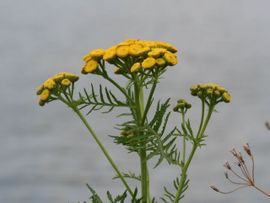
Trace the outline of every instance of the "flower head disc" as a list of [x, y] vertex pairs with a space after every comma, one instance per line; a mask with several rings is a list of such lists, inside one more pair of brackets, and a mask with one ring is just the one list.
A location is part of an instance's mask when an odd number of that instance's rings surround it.
[[177, 64], [178, 62], [176, 55], [170, 52], [166, 52], [164, 55], [164, 59], [168, 62], [168, 64], [172, 65], [172, 66]]
[[166, 65], [166, 62], [164, 58], [157, 58], [156, 60], [156, 64], [160, 66], [162, 66]]
[[40, 100], [40, 101], [44, 102], [45, 101], [49, 98], [50, 94], [50, 91], [48, 89], [44, 89], [39, 96]]
[[128, 56], [129, 52], [129, 46], [122, 46], [124, 45], [117, 47], [116, 50], [116, 55], [121, 58], [124, 58]]
[[43, 84], [44, 88], [50, 89], [50, 90], [54, 88], [55, 86], [56, 85], [54, 80], [50, 78], [46, 80]]
[[97, 61], [93, 60], [89, 60], [91, 61], [88, 61], [82, 69], [82, 74], [92, 73], [96, 71], [98, 67], [98, 65], [99, 65]]
[[71, 82], [69, 79], [66, 78], [61, 81], [61, 85], [66, 87], [70, 86]]
[[156, 63], [156, 60], [154, 58], [150, 57], [146, 58], [142, 63], [142, 67], [145, 69], [150, 69], [154, 67]]
[[134, 56], [138, 56], [142, 53], [142, 49], [144, 47], [140, 44], [131, 44], [129, 47], [129, 55]]

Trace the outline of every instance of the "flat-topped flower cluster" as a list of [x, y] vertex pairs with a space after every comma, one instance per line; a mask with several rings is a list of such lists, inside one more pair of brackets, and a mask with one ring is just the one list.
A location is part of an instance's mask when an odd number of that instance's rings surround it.
[[170, 44], [165, 42], [153, 41], [149, 41], [134, 39], [128, 39], [105, 50], [101, 48], [90, 51], [84, 58], [85, 64], [81, 71], [83, 74], [94, 73], [98, 73], [99, 70], [103, 65], [105, 61], [115, 66], [115, 74], [129, 74], [139, 72], [137, 71], [151, 70], [155, 68], [164, 68], [168, 66], [175, 66], [178, 62], [176, 54], [177, 50], [174, 46]]
[[231, 99], [231, 97], [229, 91], [223, 87], [217, 84], [213, 83], [205, 83], [201, 84], [194, 85], [190, 88], [192, 96], [197, 96], [202, 99], [208, 99], [209, 102], [216, 102], [214, 103], [222, 102], [229, 103]]
[[60, 92], [58, 91], [63, 91], [73, 83], [77, 81], [80, 78], [76, 75], [71, 73], [65, 72], [60, 72], [49, 78], [44, 82], [42, 84], [37, 90], [36, 92], [39, 97], [39, 103], [42, 107], [46, 102], [48, 102], [51, 100], [49, 99], [55, 99], [51, 97], [54, 95], [58, 95], [56, 94]]

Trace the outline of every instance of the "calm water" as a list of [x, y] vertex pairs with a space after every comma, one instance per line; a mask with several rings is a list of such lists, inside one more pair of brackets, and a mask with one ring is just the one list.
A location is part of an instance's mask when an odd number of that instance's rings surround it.
[[[208, 203], [242, 202], [251, 203], [256, 201], [262, 203], [270, 201], [266, 197], [248, 189], [228, 196], [222, 196], [209, 190], [209, 183], [215, 183], [221, 187], [228, 190], [234, 187], [224, 182], [222, 165], [225, 159], [230, 159], [228, 151], [234, 146], [239, 147], [247, 141], [252, 145], [256, 158], [256, 167], [257, 182], [270, 190], [269, 175], [270, 133], [265, 130], [263, 122], [270, 119], [270, 92], [269, 88], [270, 80], [270, 39], [270, 26], [269, 1], [236, 0], [218, 1], [214, 0], [196, 1], [190, 0], [178, 1], [174, 0], [170, 1], [153, 0], [145, 1], [114, 1], [58, 0], [36, 1], [32, 0], [18, 1], [1, 1], [0, 2], [0, 65], [1, 69], [0, 80], [1, 89], [0, 124], [0, 202], [11, 203], [32, 203], [75, 202], [88, 199], [88, 192], [84, 183], [90, 183], [102, 195], [109, 189], [114, 193], [121, 192], [118, 182], [110, 179], [114, 174], [87, 131], [71, 111], [58, 102], [41, 108], [37, 105], [37, 98], [34, 93], [35, 89], [43, 80], [59, 71], [69, 71], [79, 74], [83, 55], [93, 48], [100, 47], [105, 48], [126, 38], [136, 38], [167, 41], [179, 48], [179, 56], [181, 63], [167, 72], [166, 76], [157, 93], [157, 97], [163, 98], [172, 97], [173, 101], [180, 97], [185, 97], [192, 101], [194, 108], [189, 117], [196, 123], [200, 103], [190, 97], [188, 89], [194, 83], [210, 81], [222, 84], [231, 91], [233, 98], [231, 105], [220, 105], [208, 130], [209, 137], [207, 141], [208, 146], [200, 150], [194, 160], [190, 174], [192, 176], [191, 189], [186, 195], [185, 203], [203, 202]], [[119, 165], [127, 171], [138, 167], [138, 161], [135, 156], [124, 153], [123, 148], [112, 144], [112, 140], [106, 136], [112, 132], [114, 122], [113, 115], [108, 117], [97, 113], [89, 119]], [[153, 194], [159, 196], [163, 193], [162, 186], [171, 184], [171, 179], [176, 175], [176, 171], [170, 169], [165, 165], [152, 172]], [[82, 77], [81, 86], [89, 86], [89, 77]], [[90, 78], [95, 83], [99, 82], [94, 78]]]

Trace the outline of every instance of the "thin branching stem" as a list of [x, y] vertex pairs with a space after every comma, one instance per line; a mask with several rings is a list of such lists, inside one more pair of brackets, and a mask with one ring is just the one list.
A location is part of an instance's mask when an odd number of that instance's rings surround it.
[[[201, 120], [201, 122], [200, 126], [201, 130], [197, 132], [199, 132], [199, 133], [196, 138], [197, 141], [193, 143], [192, 149], [189, 155], [189, 157], [187, 161], [181, 169], [181, 177], [179, 186], [175, 195], [174, 202], [174, 203], [178, 203], [179, 202], [182, 195], [185, 184], [186, 183], [187, 173], [189, 166], [192, 160], [196, 150], [199, 145], [199, 143], [197, 142], [203, 135], [205, 131], [210, 119], [215, 106], [216, 105], [210, 105], [208, 111], [208, 113], [205, 119], [206, 120]], [[204, 110], [202, 113], [203, 114]], [[203, 116], [202, 117], [203, 119]]]
[[226, 178], [226, 179], [230, 180], [228, 181], [234, 184], [243, 185], [247, 185], [247, 183], [245, 182], [236, 182], [232, 180], [228, 175]]
[[255, 185], [253, 187], [259, 191], [260, 192], [269, 197], [270, 197], [270, 193], [268, 193], [263, 190]]
[[[183, 142], [182, 140], [183, 144], [182, 142], [183, 146], [183, 153], [182, 151], [183, 155], [182, 160], [183, 164], [185, 164], [186, 158], [186, 136], [188, 135], [184, 134], [183, 135]], [[185, 112], [181, 112], [182, 116], [182, 122], [185, 128], [186, 124], [185, 117]]]
[[242, 177], [238, 174], [232, 169], [229, 170], [236, 176], [246, 182], [248, 181], [248, 180]]
[[254, 172], [255, 174], [254, 170], [255, 172], [255, 164], [253, 155], [251, 155], [252, 165], [252, 179], [255, 184], [255, 177]]
[[[109, 162], [117, 174], [127, 190], [132, 197], [133, 195], [133, 193], [130, 187], [124, 178], [122, 174], [113, 160], [100, 140], [97, 135], [88, 122], [82, 114], [80, 110], [79, 110], [74, 102], [70, 102], [72, 98], [69, 98], [69, 100], [67, 100], [60, 95], [58, 95], [59, 100], [60, 100], [71, 108], [75, 112], [86, 127], [98, 145]], [[68, 96], [66, 95], [65, 95], [66, 97]]]
[[86, 127], [98, 145], [107, 159], [111, 165], [112, 167], [115, 171], [124, 185], [131, 196], [133, 196], [133, 193], [130, 187], [124, 178], [122, 174], [113, 160], [100, 140], [95, 132], [89, 124], [88, 122], [82, 114], [78, 109], [73, 107], [73, 109], [75, 112], [79, 117]]
[[148, 98], [144, 112], [142, 118], [141, 125], [144, 125], [144, 123], [147, 117], [148, 112], [150, 109], [150, 108], [152, 101], [153, 97], [157, 84], [158, 81], [157, 78], [154, 80], [154, 83], [152, 85]]
[[203, 99], [201, 99], [201, 103], [202, 109], [201, 116], [200, 125], [197, 133], [197, 137], [199, 135], [203, 124], [205, 112], [205, 100]]
[[244, 187], [248, 187], [248, 185], [242, 185], [244, 186], [240, 186], [230, 191], [226, 192], [220, 191], [221, 190], [217, 191], [222, 194], [229, 194], [241, 189], [246, 188]]

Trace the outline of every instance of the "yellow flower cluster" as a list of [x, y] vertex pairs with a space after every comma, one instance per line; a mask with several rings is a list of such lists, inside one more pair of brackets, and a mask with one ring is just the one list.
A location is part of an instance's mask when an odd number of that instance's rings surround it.
[[215, 102], [224, 101], [225, 103], [229, 103], [231, 99], [230, 92], [229, 94], [228, 90], [221, 86], [217, 84], [213, 83], [202, 83], [204, 84], [200, 84], [192, 86], [190, 90], [191, 90], [191, 94], [194, 96], [197, 96], [201, 98], [209, 98], [210, 102], [211, 101], [213, 100]]
[[149, 41], [134, 39], [129, 39], [124, 41], [105, 50], [100, 48], [91, 51], [82, 59], [86, 62], [81, 71], [83, 74], [94, 73], [97, 71], [100, 65], [100, 61], [102, 60], [114, 65], [117, 67], [115, 73], [119, 74], [126, 73], [132, 73], [136, 72], [141, 69], [151, 69], [157, 67], [161, 67], [172, 66], [178, 63], [177, 57], [175, 54], [177, 51], [177, 49], [169, 43], [156, 41]]
[[183, 99], [181, 99], [177, 101], [177, 105], [173, 108], [173, 111], [178, 112], [184, 111], [191, 108], [193, 106], [185, 100]]
[[80, 78], [74, 74], [65, 72], [61, 72], [56, 74], [55, 75], [48, 79], [38, 88], [36, 92], [39, 97], [39, 103], [42, 107], [46, 102], [48, 102], [50, 98], [54, 91], [59, 89], [59, 87], [66, 88], [70, 86], [70, 84], [78, 80]]

